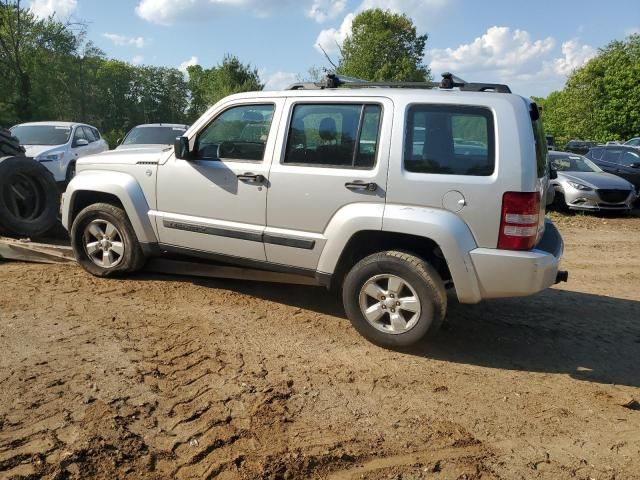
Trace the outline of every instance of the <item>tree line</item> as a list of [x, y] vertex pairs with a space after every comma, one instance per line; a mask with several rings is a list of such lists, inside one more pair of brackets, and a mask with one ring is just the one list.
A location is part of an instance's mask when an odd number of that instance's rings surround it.
[[535, 98], [543, 108], [542, 115], [546, 133], [554, 135], [558, 146], [562, 146], [571, 139], [593, 140], [599, 142], [627, 140], [632, 137], [640, 136], [640, 35], [634, 34], [621, 41], [613, 41], [599, 51], [598, 55], [571, 74], [562, 90], [553, 92], [545, 98]]
[[[62, 120], [86, 122], [99, 128], [111, 146], [133, 126], [143, 123], [191, 123], [218, 100], [230, 94], [263, 88], [257, 69], [231, 55], [225, 56], [218, 65], [208, 68], [197, 65], [188, 67], [188, 76], [175, 68], [139, 65], [107, 58], [104, 52], [87, 39], [86, 26], [81, 23], [62, 22], [52, 17], [44, 19], [36, 17], [17, 0], [0, 0], [0, 127], [29, 121]], [[622, 41], [614, 41], [601, 50], [597, 56], [571, 74], [563, 89], [536, 100], [543, 108], [543, 119], [547, 133], [554, 135], [560, 145], [572, 138], [602, 141], [627, 139], [640, 133], [640, 35], [635, 34]], [[426, 81], [431, 79], [430, 68], [423, 62], [428, 35], [418, 33], [412, 20], [408, 16], [371, 8], [354, 17], [351, 34], [340, 48], [339, 58], [335, 61], [325, 55], [333, 70], [342, 75], [373, 81]], [[304, 80], [318, 80], [323, 74], [322, 68], [312, 67]]]

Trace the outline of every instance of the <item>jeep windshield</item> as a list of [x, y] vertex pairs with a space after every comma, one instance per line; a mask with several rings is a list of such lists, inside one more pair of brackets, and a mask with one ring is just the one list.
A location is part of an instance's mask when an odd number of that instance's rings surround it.
[[181, 136], [186, 131], [185, 127], [156, 126], [158, 127], [136, 127], [130, 131], [122, 143], [122, 145], [172, 145], [177, 137]]
[[61, 145], [67, 143], [71, 134], [71, 127], [63, 126], [41, 125], [19, 125], [11, 129], [12, 134], [17, 137], [22, 145]]

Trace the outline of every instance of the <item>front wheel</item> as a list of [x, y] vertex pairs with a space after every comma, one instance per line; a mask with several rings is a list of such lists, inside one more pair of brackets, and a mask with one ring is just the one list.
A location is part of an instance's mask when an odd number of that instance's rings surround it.
[[409, 253], [397, 251], [387, 251], [371, 255], [358, 262], [346, 276], [343, 286], [343, 302], [348, 317], [356, 330], [373, 343], [380, 346], [394, 348], [403, 348], [414, 344], [439, 328], [446, 316], [447, 298], [443, 282], [436, 270], [421, 258]]
[[126, 214], [122, 209], [110, 204], [98, 203], [89, 206], [82, 210], [74, 220], [71, 230], [71, 241], [73, 250], [78, 263], [86, 270], [95, 276], [104, 277], [133, 272], [140, 269], [144, 264], [145, 258], [132, 226]]

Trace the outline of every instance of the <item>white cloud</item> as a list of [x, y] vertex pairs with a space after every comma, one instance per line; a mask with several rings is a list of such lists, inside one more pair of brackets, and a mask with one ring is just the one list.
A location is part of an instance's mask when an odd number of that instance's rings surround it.
[[587, 61], [596, 56], [597, 52], [594, 48], [588, 45], [580, 45], [577, 40], [573, 39], [563, 43], [562, 46], [562, 57], [553, 59], [551, 63], [553, 72], [566, 77], [574, 70], [584, 65]]
[[67, 18], [74, 12], [77, 7], [77, 0], [31, 0], [29, 8], [34, 15], [41, 18], [47, 18], [52, 15], [54, 15], [59, 18]]
[[292, 84], [297, 82], [298, 76], [294, 73], [279, 71], [269, 75], [262, 74], [261, 77], [265, 83], [264, 90], [282, 90]]
[[561, 56], [557, 56], [556, 41], [552, 36], [534, 40], [529, 32], [508, 27], [494, 26], [468, 44], [462, 44], [455, 48], [433, 49], [426, 53], [434, 77], [438, 78], [440, 73], [450, 71], [468, 81], [507, 83], [514, 91], [530, 95], [545, 95], [554, 89], [561, 88], [569, 74], [595, 56], [597, 52], [592, 46], [580, 44], [575, 38], [561, 44]]
[[132, 58], [131, 63], [131, 64], [136, 65], [141, 65], [144, 61], [144, 56], [140, 55], [136, 55]]
[[199, 60], [197, 56], [192, 56], [191, 58], [183, 62], [179, 65], [178, 69], [186, 75], [188, 74], [187, 68], [190, 66], [193, 66], [198, 64]]
[[329, 19], [335, 18], [345, 10], [346, 6], [346, 0], [313, 0], [312, 4], [306, 12], [307, 16], [315, 20], [316, 22], [321, 23]]
[[431, 59], [431, 69], [437, 73], [449, 71], [459, 74], [471, 72], [493, 71], [497, 70], [511, 76], [530, 72], [531, 68], [553, 49], [555, 44], [554, 39], [550, 37], [540, 40], [532, 40], [530, 35], [527, 31], [495, 26], [488, 29], [486, 33], [475, 39], [470, 43], [461, 45], [456, 48], [434, 49], [428, 52]]
[[328, 55], [338, 53], [339, 48], [347, 37], [351, 33], [353, 20], [355, 17], [355, 13], [349, 13], [344, 19], [341, 25], [338, 29], [332, 28], [322, 30], [317, 38], [315, 46], [321, 53], [323, 49]]
[[[291, 5], [297, 5], [296, 0], [138, 0], [138, 4], [135, 10], [138, 16], [149, 22], [163, 25], [167, 25], [187, 21], [204, 21], [235, 11], [248, 12], [258, 17], [267, 16], [273, 12]], [[305, 0], [304, 5], [308, 4], [309, 0]]]
[[102, 36], [108, 39], [113, 42], [117, 46], [134, 46], [137, 48], [143, 48], [149, 44], [149, 40], [142, 37], [129, 37], [129, 36], [111, 33], [103, 33]]

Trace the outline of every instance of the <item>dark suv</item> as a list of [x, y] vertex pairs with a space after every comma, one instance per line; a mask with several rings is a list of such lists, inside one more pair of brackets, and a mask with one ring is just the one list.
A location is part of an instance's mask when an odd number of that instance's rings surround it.
[[565, 145], [564, 149], [566, 152], [570, 152], [583, 155], [587, 153], [589, 149], [597, 145], [596, 143], [591, 141], [577, 140], [571, 140]]
[[640, 191], [640, 149], [622, 145], [594, 146], [585, 156], [594, 162], [605, 171], [619, 176], [634, 184], [637, 190]]

